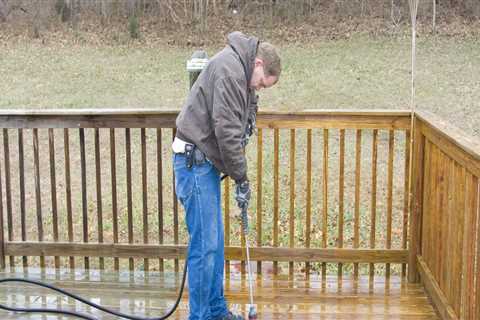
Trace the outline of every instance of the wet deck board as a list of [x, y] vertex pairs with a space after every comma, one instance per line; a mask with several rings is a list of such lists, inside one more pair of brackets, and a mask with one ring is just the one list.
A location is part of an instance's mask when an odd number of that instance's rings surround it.
[[[393, 277], [388, 281], [379, 277], [370, 282], [368, 277], [357, 280], [345, 279], [339, 281], [337, 277], [317, 278], [311, 277], [310, 281], [277, 277], [267, 275], [255, 280], [255, 301], [260, 319], [421, 319], [439, 319], [420, 284], [408, 284], [404, 279]], [[68, 290], [108, 307], [140, 316], [160, 316], [173, 304], [181, 278], [181, 274], [150, 272], [120, 272], [122, 273], [77, 270], [74, 272], [67, 269], [57, 270], [50, 269], [44, 270], [29, 268], [24, 273], [23, 269], [7, 270], [0, 273], [0, 278], [17, 277], [41, 280]], [[0, 303], [4, 304], [29, 307], [65, 308], [95, 315], [100, 319], [117, 319], [113, 317], [91, 309], [46, 289], [32, 287], [28, 285], [8, 283], [0, 286]], [[232, 308], [244, 313], [248, 310], [248, 284], [245, 277], [238, 274], [231, 274], [225, 281], [225, 294]], [[74, 319], [73, 317], [50, 315], [33, 315], [8, 313], [0, 310], [0, 319]], [[188, 289], [179, 307], [172, 319], [186, 319], [188, 315]]]

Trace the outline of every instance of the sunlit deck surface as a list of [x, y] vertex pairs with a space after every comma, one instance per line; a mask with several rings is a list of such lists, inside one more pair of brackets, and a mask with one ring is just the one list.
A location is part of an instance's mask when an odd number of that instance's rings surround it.
[[[322, 281], [322, 277], [312, 277], [308, 282], [301, 278], [290, 280], [286, 277], [265, 275], [255, 280], [255, 301], [260, 319], [439, 319], [436, 314], [421, 284], [409, 284], [406, 280], [399, 277], [391, 277], [388, 282], [381, 276], [372, 281], [367, 277], [362, 277], [358, 280], [346, 279], [340, 280], [335, 276], [328, 277]], [[76, 270], [77, 271], [48, 269], [43, 272], [39, 269], [8, 269], [0, 273], [0, 278], [11, 277], [19, 277], [45, 281], [80, 295], [104, 306], [139, 316], [160, 316], [173, 304], [181, 281], [181, 274], [151, 272], [107, 272]], [[48, 290], [27, 285], [9, 283], [2, 286], [0, 290], [0, 303], [15, 306], [61, 308], [88, 313], [102, 319], [117, 319], [117, 318], [89, 308]], [[248, 308], [248, 280], [239, 274], [230, 274], [225, 281], [225, 294], [232, 308], [246, 315]], [[0, 319], [74, 319], [73, 317], [50, 315], [33, 315], [8, 313], [0, 310]], [[177, 311], [171, 319], [186, 319], [188, 315], [188, 289]]]

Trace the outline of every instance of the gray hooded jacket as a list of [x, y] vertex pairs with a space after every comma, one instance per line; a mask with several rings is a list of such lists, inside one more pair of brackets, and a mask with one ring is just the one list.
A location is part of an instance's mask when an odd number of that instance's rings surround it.
[[219, 171], [227, 174], [237, 182], [244, 182], [247, 178], [247, 166], [244, 151], [245, 140], [249, 117], [255, 118], [257, 107], [255, 92], [249, 86], [253, 70], [258, 44], [258, 39], [254, 37], [249, 37], [239, 32], [234, 32], [228, 35], [228, 45], [211, 59], [194, 84], [182, 109], [176, 120], [177, 131], [176, 135], [181, 139], [194, 144], [200, 149]]

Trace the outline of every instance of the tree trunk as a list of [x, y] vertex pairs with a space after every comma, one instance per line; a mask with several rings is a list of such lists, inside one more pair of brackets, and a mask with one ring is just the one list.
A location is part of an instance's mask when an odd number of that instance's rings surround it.
[[183, 0], [183, 7], [184, 15], [184, 19], [187, 20], [189, 19], [188, 16], [187, 4], [187, 0]]
[[0, 0], [0, 22], [5, 22], [8, 14], [8, 10], [7, 5], [4, 0]]
[[208, 14], [209, 0], [205, 0], [203, 15], [204, 30], [207, 30], [208, 26]]
[[390, 14], [392, 22], [393, 21], [395, 21], [394, 16], [394, 11], [395, 5], [394, 0], [391, 0], [391, 10]]
[[464, 12], [466, 16], [471, 17], [479, 17], [480, 13], [480, 5], [478, 0], [465, 0], [463, 5], [464, 7]]
[[433, 1], [432, 4], [433, 8], [432, 23], [432, 31], [434, 35], [436, 32], [436, 0], [431, 0]]
[[127, 0], [126, 5], [127, 12], [127, 16], [132, 16], [136, 14], [136, 0]]

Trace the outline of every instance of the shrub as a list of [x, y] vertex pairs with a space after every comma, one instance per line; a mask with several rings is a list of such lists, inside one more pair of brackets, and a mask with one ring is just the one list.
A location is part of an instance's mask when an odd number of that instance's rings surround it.
[[129, 18], [128, 27], [129, 32], [132, 39], [138, 39], [140, 35], [139, 30], [139, 26], [137, 17], [135, 15], [131, 15]]

